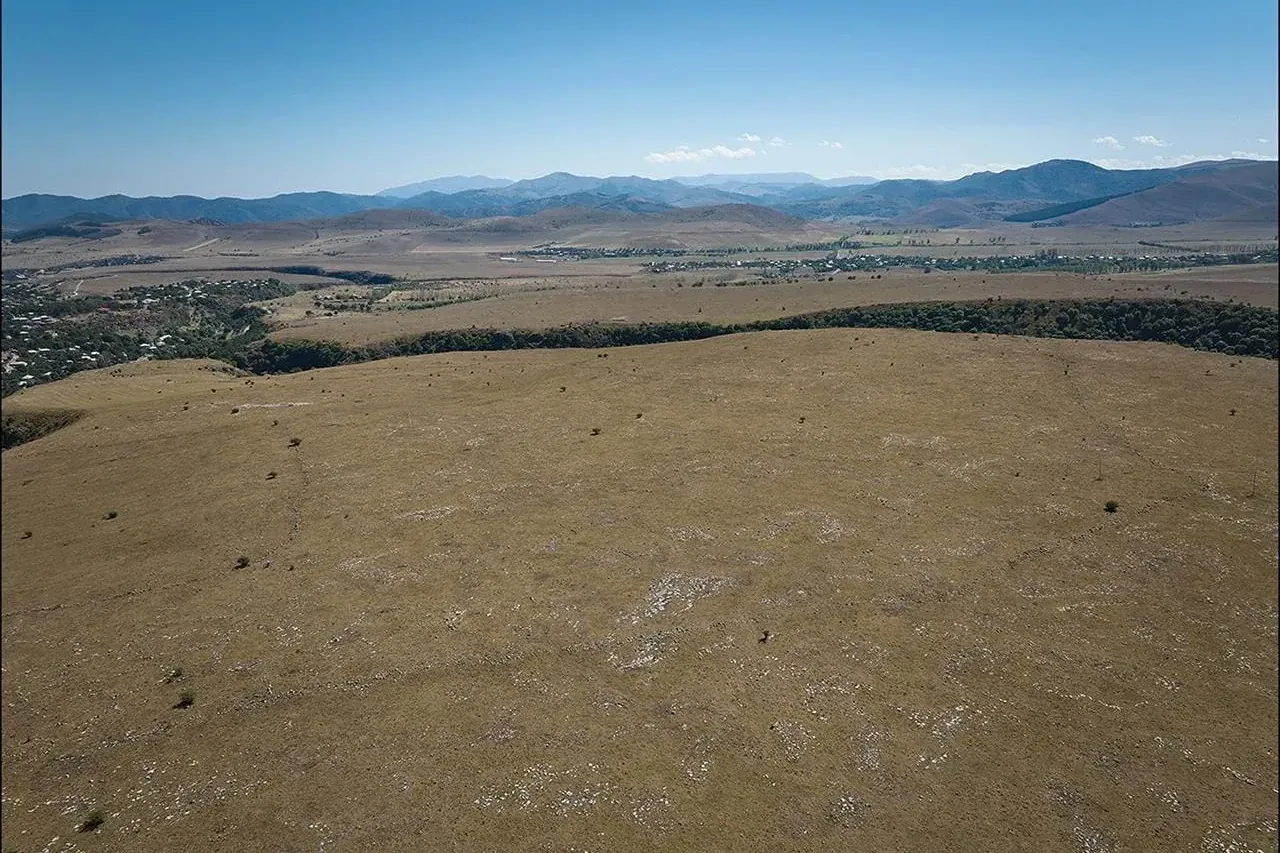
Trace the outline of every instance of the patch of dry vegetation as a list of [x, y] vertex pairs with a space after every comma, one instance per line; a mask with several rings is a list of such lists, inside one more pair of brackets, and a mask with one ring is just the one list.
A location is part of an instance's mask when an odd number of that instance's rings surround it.
[[[600, 353], [569, 350], [428, 356], [252, 380], [183, 361], [88, 373], [12, 396], [4, 409], [83, 408], [81, 421], [6, 453], [3, 469], [3, 837], [22, 849], [97, 844], [143, 852], [182, 849], [1044, 850], [1265, 849], [1275, 841], [1277, 384], [1274, 364], [1165, 346], [871, 330], [763, 333]], [[94, 811], [101, 820], [90, 837], [74, 831]]]
[[1024, 274], [887, 272], [882, 274], [842, 274], [783, 281], [769, 281], [715, 272], [704, 275], [643, 275], [603, 279], [559, 278], [508, 283], [484, 292], [484, 297], [424, 310], [375, 311], [369, 314], [299, 317], [300, 296], [283, 300], [273, 319], [283, 323], [271, 336], [275, 339], [331, 340], [348, 345], [362, 345], [433, 331], [475, 328], [552, 328], [569, 324], [695, 321], [715, 323], [743, 323], [837, 308], [902, 302], [983, 300], [988, 298], [1083, 299], [1201, 298], [1277, 307], [1277, 267], [1268, 264], [1264, 270], [1236, 267], [1226, 270], [1088, 277], [1063, 273]]

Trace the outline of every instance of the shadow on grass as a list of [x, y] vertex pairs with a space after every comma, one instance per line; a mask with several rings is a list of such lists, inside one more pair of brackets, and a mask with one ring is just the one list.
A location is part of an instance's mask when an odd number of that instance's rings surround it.
[[84, 416], [85, 412], [77, 410], [49, 409], [51, 410], [22, 410], [4, 414], [0, 422], [0, 449], [7, 450], [25, 443], [38, 439], [70, 425]]

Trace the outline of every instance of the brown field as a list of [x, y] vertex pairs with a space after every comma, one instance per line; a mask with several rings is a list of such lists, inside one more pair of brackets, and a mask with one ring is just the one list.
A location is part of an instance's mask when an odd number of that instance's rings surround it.
[[[1121, 298], [1174, 297], [1231, 300], [1276, 308], [1278, 287], [1276, 265], [1238, 267], [1091, 277], [1061, 273], [1022, 274], [886, 272], [878, 279], [866, 273], [808, 278], [793, 282], [755, 280], [744, 286], [715, 286], [716, 280], [744, 280], [727, 271], [606, 278], [550, 278], [501, 281], [500, 286], [472, 288], [472, 295], [485, 297], [423, 310], [389, 310], [321, 316], [308, 292], [261, 304], [275, 311], [271, 319], [282, 327], [272, 334], [277, 339], [323, 339], [358, 345], [431, 331], [472, 328], [547, 328], [573, 323], [682, 321], [745, 322], [821, 310], [893, 302], [1003, 298]], [[368, 290], [348, 286], [334, 290], [351, 293]], [[378, 307], [390, 309], [394, 301]]]
[[[745, 246], [772, 247], [828, 241], [853, 234], [858, 226], [836, 223], [808, 223], [786, 230], [770, 230], [742, 222], [708, 220], [694, 222], [596, 221], [586, 214], [581, 219], [548, 217], [510, 220], [480, 220], [414, 228], [375, 228], [355, 219], [217, 226], [178, 222], [114, 223], [124, 233], [100, 240], [52, 238], [4, 246], [3, 263], [6, 268], [44, 268], [133, 253], [165, 256], [165, 261], [147, 265], [63, 270], [49, 275], [65, 292], [106, 293], [138, 284], [152, 284], [192, 277], [253, 277], [269, 267], [305, 264], [336, 270], [372, 270], [410, 281], [507, 278], [628, 276], [637, 274], [646, 258], [540, 264], [528, 259], [515, 264], [499, 261], [500, 255], [551, 243], [587, 247], [668, 246], [689, 250]], [[1225, 251], [1276, 245], [1271, 225], [1202, 223], [1197, 225], [1143, 229], [1090, 226], [1036, 229], [1004, 223], [981, 229], [952, 229], [919, 233], [853, 235], [876, 253], [945, 257], [1025, 254], [1051, 248], [1073, 255], [1169, 255], [1177, 250], [1142, 245], [1139, 241], [1185, 246], [1187, 250]], [[231, 267], [250, 267], [250, 271], [228, 272]], [[795, 257], [795, 253], [776, 253], [770, 257]], [[906, 246], [911, 239], [928, 245]], [[153, 230], [139, 236], [144, 226]]]
[[[864, 330], [762, 333], [615, 351], [540, 351], [423, 356], [278, 377], [240, 378], [218, 363], [158, 362], [85, 373], [6, 398], [4, 413], [56, 408], [87, 411], [77, 423], [2, 456], [3, 850], [253, 851], [908, 850], [1046, 851], [1275, 850], [1277, 817], [1277, 376], [1275, 364], [1166, 346]], [[75, 827], [94, 808], [105, 820], [92, 835]]]

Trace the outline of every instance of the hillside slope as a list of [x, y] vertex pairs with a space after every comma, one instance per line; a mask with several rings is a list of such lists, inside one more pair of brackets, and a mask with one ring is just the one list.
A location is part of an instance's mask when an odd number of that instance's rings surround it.
[[853, 187], [816, 193], [802, 187], [783, 197], [765, 196], [761, 201], [791, 214], [813, 218], [861, 216], [901, 218], [906, 222], [947, 227], [957, 218], [957, 204], [937, 204], [945, 198], [968, 206], [973, 210], [964, 219], [976, 216], [992, 220], [1048, 205], [1130, 193], [1181, 180], [1202, 173], [1210, 174], [1239, 166], [1243, 161], [1206, 161], [1174, 169], [1108, 170], [1082, 160], [1051, 160], [1025, 167], [997, 172], [978, 172], [953, 181], [907, 179], [883, 181], [869, 187]]
[[1126, 226], [1137, 223], [1150, 224], [1174, 224], [1245, 215], [1251, 222], [1264, 213], [1267, 206], [1275, 206], [1280, 185], [1280, 163], [1264, 162], [1196, 175], [1117, 199], [1062, 217], [1058, 221], [1070, 224], [1112, 225]]
[[[69, 427], [3, 454], [3, 831], [7, 845], [40, 850], [56, 837], [83, 849], [171, 850], [911, 850], [1060, 851], [1149, 849], [1264, 849], [1274, 841], [1276, 754], [1276, 373], [1272, 364], [1157, 346], [858, 330], [764, 334], [606, 352], [562, 351], [433, 356], [254, 380], [184, 362], [152, 363], [81, 375], [6, 399], [4, 412], [45, 407], [88, 412]], [[91, 838], [73, 829], [95, 807], [106, 820]]]

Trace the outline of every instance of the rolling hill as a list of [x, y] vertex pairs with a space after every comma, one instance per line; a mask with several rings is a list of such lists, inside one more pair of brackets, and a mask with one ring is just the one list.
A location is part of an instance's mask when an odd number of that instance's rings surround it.
[[[88, 372], [5, 399], [6, 417], [63, 415], [69, 426], [3, 453], [4, 845], [15, 850], [522, 851], [1080, 851], [1274, 849], [1276, 757], [1276, 374], [1274, 363], [1162, 345], [860, 329], [760, 333], [625, 349], [447, 353], [278, 376], [241, 376], [219, 362], [157, 361]], [[74, 828], [96, 809], [103, 820], [93, 835]]]
[[1071, 224], [1127, 226], [1137, 224], [1174, 224], [1228, 218], [1240, 221], [1262, 221], [1274, 218], [1280, 174], [1280, 163], [1262, 162], [1218, 170], [1195, 173], [1179, 180], [1110, 200], [1083, 210], [1060, 217], [1056, 221]]
[[89, 199], [75, 197], [32, 194], [3, 200], [0, 216], [6, 229], [22, 229], [69, 217], [89, 215], [118, 220], [142, 220], [155, 219], [178, 220], [209, 219], [227, 223], [289, 221], [337, 216], [374, 208], [398, 206], [398, 199], [322, 192], [284, 194], [260, 199], [221, 198], [207, 199], [194, 196], [152, 197], [136, 198], [119, 194]]
[[929, 224], [941, 227], [955, 218], [956, 205], [938, 206], [936, 216], [929, 214], [929, 206], [942, 199], [955, 199], [973, 206], [982, 218], [993, 220], [1039, 207], [1134, 192], [1185, 179], [1196, 174], [1231, 169], [1246, 161], [1208, 161], [1178, 168], [1138, 170], [1108, 170], [1083, 161], [1052, 160], [1019, 169], [975, 173], [953, 181], [934, 181], [911, 179], [881, 181], [873, 186], [814, 194], [802, 187], [781, 196], [767, 196], [756, 201], [803, 218], [875, 217], [893, 219], [908, 217], [913, 224]]

